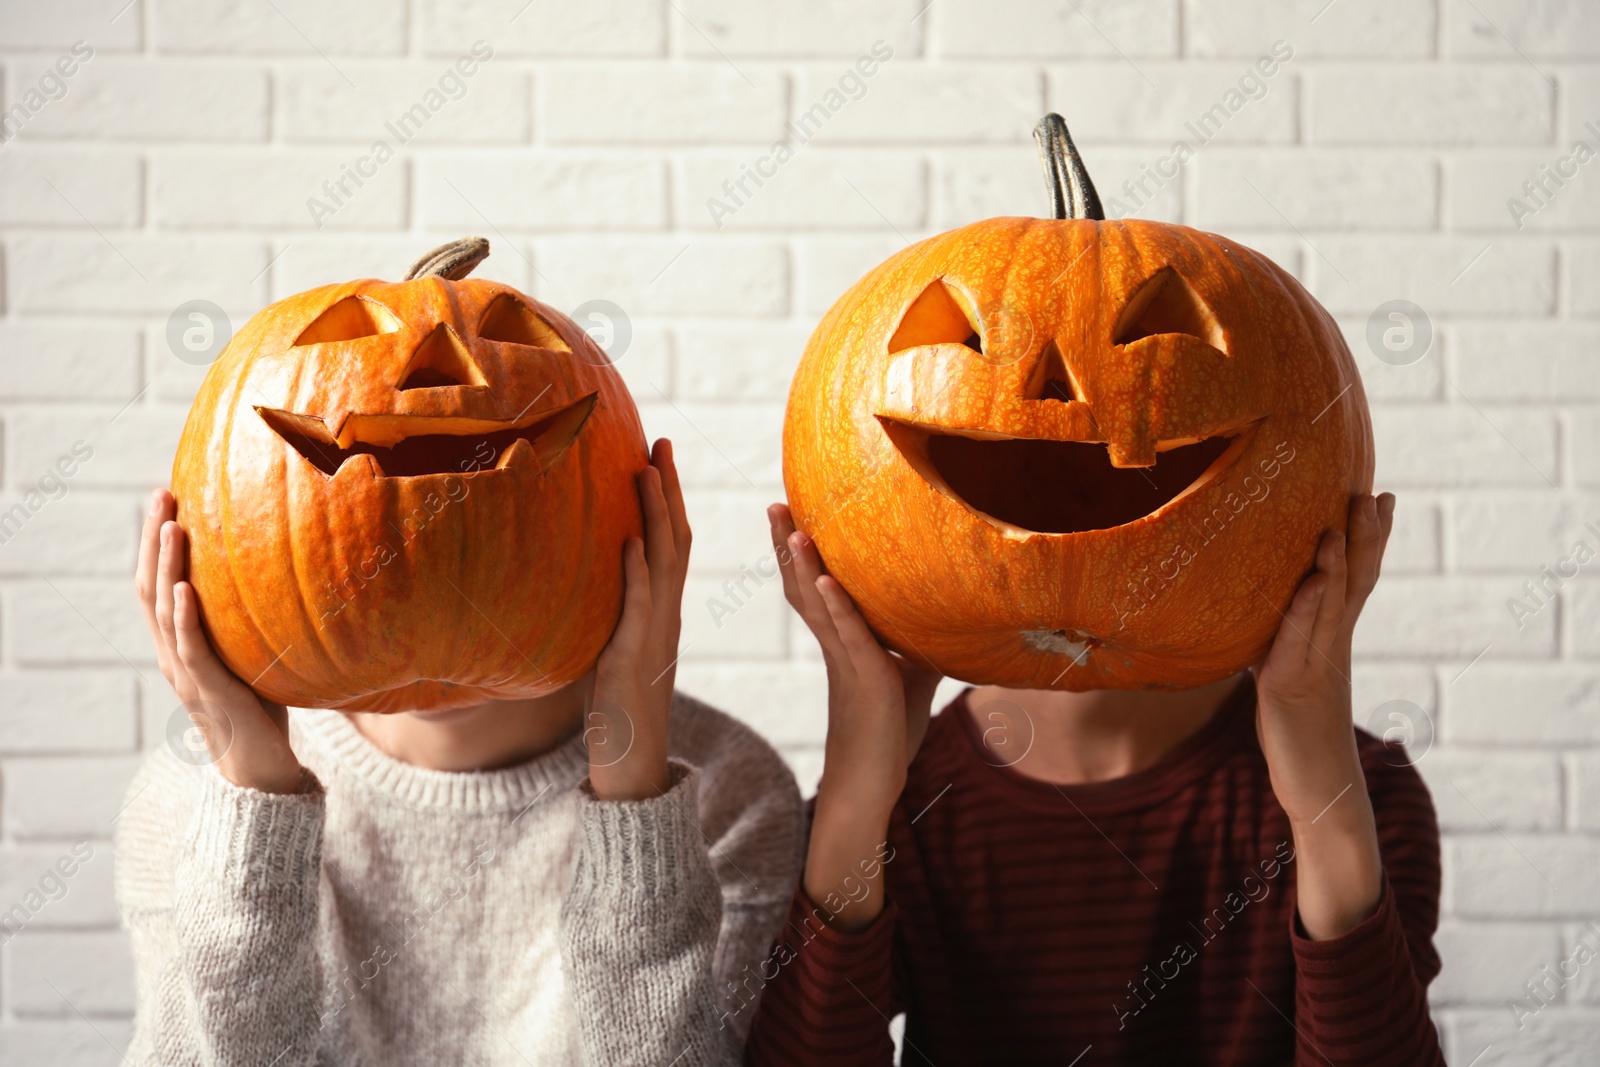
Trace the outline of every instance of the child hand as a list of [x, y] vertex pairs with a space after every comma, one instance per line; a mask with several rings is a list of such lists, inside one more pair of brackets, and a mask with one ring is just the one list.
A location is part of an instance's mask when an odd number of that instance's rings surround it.
[[[828, 732], [805, 874], [805, 889], [815, 902], [823, 903], [851, 878], [873, 882], [862, 865], [886, 839], [890, 814], [903, 788], [908, 767], [926, 731], [938, 675], [883, 650], [839, 582], [826, 573], [813, 541], [795, 529], [789, 507], [776, 503], [768, 509], [772, 540], [788, 600], [821, 645], [829, 685]], [[846, 928], [864, 927], [882, 910], [882, 893], [871, 893], [833, 921]]]
[[590, 783], [597, 797], [606, 800], [633, 800], [660, 796], [671, 787], [667, 742], [681, 622], [681, 604], [692, 538], [669, 440], [656, 441], [650, 464], [636, 479], [644, 515], [644, 540], [630, 539], [624, 547], [625, 593], [622, 616], [610, 641], [598, 660], [593, 701], [584, 726], [590, 757]]
[[302, 788], [302, 769], [287, 740], [287, 712], [284, 706], [263, 701], [219, 660], [201, 628], [199, 604], [193, 588], [186, 580], [186, 534], [174, 520], [176, 504], [169, 491], [156, 490], [144, 525], [136, 570], [136, 589], [156, 646], [160, 669], [205, 739], [210, 756], [221, 774], [233, 784], [272, 793], [295, 793]]
[[1317, 571], [1303, 582], [1290, 605], [1267, 659], [1257, 668], [1257, 730], [1275, 794], [1288, 816], [1296, 839], [1302, 924], [1313, 938], [1338, 936], [1369, 916], [1381, 892], [1381, 869], [1375, 823], [1352, 727], [1350, 676], [1352, 636], [1357, 617], [1378, 579], [1383, 554], [1392, 525], [1394, 496], [1386, 493], [1377, 498], [1363, 493], [1351, 501], [1347, 538], [1332, 530], [1323, 536], [1316, 558]]

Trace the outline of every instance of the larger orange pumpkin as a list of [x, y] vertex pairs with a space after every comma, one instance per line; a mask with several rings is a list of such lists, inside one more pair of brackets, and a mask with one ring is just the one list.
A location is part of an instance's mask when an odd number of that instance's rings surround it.
[[232, 671], [270, 700], [292, 705], [375, 711], [446, 708], [553, 691], [589, 671], [615, 626], [622, 600], [621, 545], [642, 528], [634, 476], [649, 461], [637, 412], [620, 378], [588, 335], [565, 316], [503, 284], [465, 277], [487, 253], [487, 242], [470, 238], [423, 258], [404, 282], [354, 281], [304, 292], [263, 309], [235, 336], [205, 377], [180, 440], [171, 483], [191, 543], [189, 569], [212, 643]]
[[1342, 529], [1350, 494], [1371, 489], [1374, 450], [1364, 395], [1351, 357], [1331, 317], [1294, 279], [1263, 256], [1230, 240], [1182, 226], [1139, 220], [1107, 221], [1060, 118], [1050, 115], [1038, 129], [1058, 217], [988, 219], [912, 245], [877, 267], [835, 302], [811, 338], [791, 387], [784, 433], [784, 481], [794, 514], [881, 639], [903, 655], [968, 682], [1057, 689], [1191, 687], [1227, 676], [1263, 656], [1326, 528]]

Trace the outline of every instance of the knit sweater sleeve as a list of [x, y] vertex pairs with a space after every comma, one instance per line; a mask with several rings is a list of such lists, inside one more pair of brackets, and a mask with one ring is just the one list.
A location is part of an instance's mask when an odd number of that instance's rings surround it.
[[722, 917], [721, 894], [698, 829], [699, 771], [673, 760], [671, 789], [657, 798], [639, 801], [603, 801], [595, 798], [586, 781], [580, 788], [579, 839], [574, 876], [561, 908], [560, 935], [563, 968], [569, 979], [585, 1064], [714, 1064], [724, 1062], [712, 997], [712, 961]]
[[137, 1002], [129, 1062], [139, 1065], [259, 1065], [264, 1049], [276, 1067], [312, 1065], [317, 1047], [321, 977], [315, 946], [324, 804], [320, 785], [308, 778], [309, 790], [297, 795], [268, 794], [230, 784], [212, 768], [188, 768], [164, 751], [151, 755], [133, 783], [117, 829], [117, 894], [123, 922], [132, 937]]

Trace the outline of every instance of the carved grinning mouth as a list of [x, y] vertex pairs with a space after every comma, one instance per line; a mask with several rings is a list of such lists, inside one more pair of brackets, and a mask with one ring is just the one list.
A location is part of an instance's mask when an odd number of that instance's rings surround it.
[[369, 456], [376, 477], [413, 477], [443, 474], [457, 474], [508, 467], [527, 454], [542, 472], [548, 469], [577, 436], [594, 407], [598, 394], [592, 393], [560, 408], [504, 420], [447, 416], [349, 414], [333, 432], [324, 418], [257, 406], [261, 418], [288, 444], [325, 475], [334, 475], [347, 461], [359, 456]]
[[1251, 423], [1235, 431], [1198, 440], [1159, 446], [1156, 464], [1147, 468], [1119, 468], [1112, 466], [1104, 443], [968, 435], [947, 432], [924, 425], [878, 416], [895, 447], [930, 485], [991, 520], [1029, 532], [1063, 534], [1113, 528], [1142, 518], [1225, 470], [1245, 447], [1258, 423]]

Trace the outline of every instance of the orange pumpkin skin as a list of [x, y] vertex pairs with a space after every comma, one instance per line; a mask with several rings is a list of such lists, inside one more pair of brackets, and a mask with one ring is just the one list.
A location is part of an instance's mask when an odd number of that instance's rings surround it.
[[209, 370], [193, 404], [177, 450], [171, 485], [190, 544], [189, 572], [212, 644], [229, 668], [266, 699], [293, 706], [388, 712], [448, 708], [552, 692], [588, 672], [616, 626], [622, 599], [622, 545], [643, 530], [634, 477], [649, 461], [637, 410], [616, 372], [585, 332], [554, 310], [496, 282], [427, 276], [395, 284], [367, 279], [310, 290], [270, 306], [248, 321]]
[[[1365, 398], [1352, 358], [1329, 314], [1290, 276], [1255, 251], [1191, 228], [1137, 220], [995, 218], [911, 245], [876, 268], [837, 301], [811, 337], [791, 387], [784, 431], [784, 481], [794, 516], [886, 646], [928, 667], [971, 683], [1072, 690], [1193, 687], [1225, 677], [1262, 659], [1326, 529], [1343, 529], [1351, 493], [1371, 491], [1374, 451]], [[1054, 457], [1021, 475], [995, 461], [994, 441], [1102, 442], [1104, 446], [1002, 445], [1012, 453]], [[977, 336], [968, 348], [928, 305], [964, 310]], [[1128, 501], [1164, 477], [1159, 506], [1127, 515]], [[991, 513], [1006, 510], [1045, 517], [1059, 529], [1044, 530]], [[1060, 458], [1105, 467], [1080, 478]], [[1056, 483], [1064, 472], [1082, 493], [1069, 501]], [[954, 299], [917, 302], [937, 282]]]

